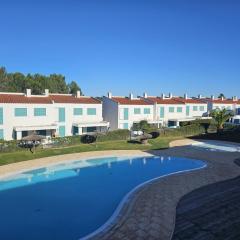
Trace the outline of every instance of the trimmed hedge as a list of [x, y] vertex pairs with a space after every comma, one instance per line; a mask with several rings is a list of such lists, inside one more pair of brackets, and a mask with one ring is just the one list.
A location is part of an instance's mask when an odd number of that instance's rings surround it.
[[117, 129], [119, 130], [115, 130], [107, 132], [105, 135], [98, 135], [97, 137], [97, 141], [99, 142], [119, 140], [128, 140], [130, 135], [130, 131], [126, 129]]
[[185, 136], [191, 136], [203, 134], [205, 133], [205, 127], [199, 124], [192, 124], [190, 125], [184, 126], [179, 128], [175, 128], [171, 129], [171, 128], [164, 129], [161, 131], [160, 132], [160, 137], [166, 137]]

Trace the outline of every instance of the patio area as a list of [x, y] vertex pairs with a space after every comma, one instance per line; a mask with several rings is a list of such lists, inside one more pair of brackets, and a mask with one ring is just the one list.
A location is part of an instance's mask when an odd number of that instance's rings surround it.
[[[205, 237], [201, 238], [202, 234], [200, 230], [192, 233], [191, 238], [183, 238], [178, 235], [184, 225], [180, 225], [180, 231], [178, 225], [176, 225], [176, 231], [174, 236], [175, 221], [176, 217], [176, 209], [180, 199], [189, 193], [198, 188], [240, 176], [240, 167], [237, 167], [234, 160], [240, 157], [240, 153], [220, 152], [213, 152], [202, 149], [194, 149], [190, 146], [176, 146], [179, 145], [185, 145], [189, 143], [180, 141], [172, 144], [175, 147], [160, 151], [151, 151], [152, 154], [162, 156], [177, 156], [205, 160], [208, 165], [205, 169], [168, 176], [146, 185], [133, 194], [131, 200], [125, 204], [115, 221], [102, 232], [91, 239], [117, 239], [122, 240], [145, 239], [151, 240], [155, 239], [162, 240], [174, 239], [180, 240], [184, 239], [205, 239], [203, 240], [217, 239], [212, 236], [208, 238]], [[219, 217], [225, 218], [225, 212], [220, 212], [215, 216], [216, 222]], [[231, 225], [226, 225], [225, 231], [232, 231]], [[215, 198], [214, 205], [219, 199]], [[209, 193], [207, 190], [207, 195], [209, 198]], [[237, 182], [231, 182], [235, 185]], [[238, 203], [240, 199], [237, 198]], [[201, 215], [201, 211], [198, 213]], [[239, 195], [235, 197], [240, 197]]]

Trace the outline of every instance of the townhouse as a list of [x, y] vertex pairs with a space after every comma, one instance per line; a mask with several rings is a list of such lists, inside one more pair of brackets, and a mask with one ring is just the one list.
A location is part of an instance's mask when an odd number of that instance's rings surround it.
[[80, 135], [89, 132], [100, 131], [104, 131], [108, 129], [109, 123], [103, 121], [102, 114], [102, 104], [100, 100], [90, 97], [81, 96], [79, 91], [75, 96], [70, 94], [50, 94], [46, 88], [44, 95], [32, 95], [30, 89], [27, 89], [26, 93], [0, 93], [0, 139], [10, 140], [15, 139], [20, 139], [25, 136], [35, 133], [48, 137], [57, 136], [65, 137], [63, 136]]
[[132, 94], [127, 97], [113, 96], [109, 92], [108, 95], [103, 97], [103, 117], [105, 121], [110, 122], [110, 129], [131, 129], [133, 123], [138, 122], [142, 120], [147, 120], [149, 123], [157, 125], [158, 127], [162, 126], [169, 127], [178, 127], [180, 124], [180, 122], [188, 121], [192, 121], [198, 118], [202, 118], [207, 111], [207, 103], [203, 102], [200, 100], [192, 98], [188, 98], [186, 94], [182, 97], [175, 97], [171, 94], [168, 96], [163, 95], [161, 97], [157, 96], [149, 96], [145, 93], [140, 97], [134, 98]]
[[108, 95], [103, 97], [103, 119], [110, 123], [110, 130], [121, 129], [131, 129], [133, 123], [138, 122], [142, 120], [146, 120], [150, 123], [154, 123], [153, 114], [153, 104], [150, 102], [140, 97], [134, 98], [132, 93], [129, 97], [113, 96], [109, 92]]
[[173, 96], [171, 92], [167, 98], [163, 93], [161, 97], [146, 96], [148, 94], [144, 94], [144, 98], [150, 101], [154, 104], [154, 117], [155, 121], [159, 122], [162, 126], [174, 127], [178, 127], [180, 124], [180, 122], [192, 121], [196, 119], [203, 118], [205, 113], [207, 112], [207, 104], [198, 99], [190, 98], [185, 94], [184, 93], [184, 97], [177, 97]]
[[201, 100], [206, 103], [207, 103], [208, 107], [208, 112], [209, 112], [215, 109], [225, 109], [234, 111], [235, 114], [240, 115], [240, 100], [235, 96], [230, 99], [226, 99], [222, 97], [223, 98], [216, 98], [213, 96], [210, 97], [212, 98], [202, 98]]
[[[60, 137], [76, 135], [81, 135], [86, 133], [101, 132], [109, 130], [122, 129], [131, 129], [132, 124], [145, 120], [160, 127], [177, 127], [183, 122], [204, 118], [209, 115], [210, 111], [217, 108], [221, 109], [225, 108], [231, 110], [240, 115], [240, 101], [235, 96], [231, 99], [217, 98], [204, 98], [200, 95], [196, 98], [189, 98], [186, 93], [183, 98], [174, 96], [170, 93], [167, 97], [163, 94], [160, 96], [149, 96], [145, 93], [140, 97], [134, 98], [132, 93], [127, 97], [117, 96], [113, 96], [109, 93], [100, 100], [96, 98], [84, 96], [80, 96], [79, 90], [76, 95], [66, 94], [52, 94], [46, 89], [44, 94], [40, 95], [33, 95], [30, 89], [26, 89], [26, 93], [0, 93], [0, 139], [10, 140], [14, 139], [18, 140], [28, 135], [35, 133], [49, 137], [60, 136]], [[239, 117], [230, 121], [238, 123]]]

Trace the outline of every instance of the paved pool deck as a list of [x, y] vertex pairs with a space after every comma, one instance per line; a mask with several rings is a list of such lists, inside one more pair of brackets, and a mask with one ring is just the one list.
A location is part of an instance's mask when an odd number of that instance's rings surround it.
[[194, 148], [189, 145], [196, 141], [184, 139], [172, 142], [169, 149], [143, 152], [138, 150], [131, 151], [127, 150], [94, 152], [70, 154], [45, 158], [32, 160], [1, 166], [0, 167], [0, 178], [7, 176], [20, 171], [32, 169], [46, 166], [62, 162], [108, 156], [147, 156], [151, 155], [169, 157], [174, 156], [205, 160], [208, 165], [202, 169], [168, 176], [149, 183], [140, 188], [132, 194], [129, 200], [124, 204], [116, 218], [102, 231], [90, 239], [127, 240], [170, 240], [174, 232], [177, 206], [181, 198], [194, 190], [207, 185], [234, 178], [240, 176], [240, 168], [234, 162], [235, 159], [240, 158], [240, 153], [226, 152], [214, 152], [199, 148]]
[[[103, 231], [91, 238], [93, 239], [124, 240], [168, 240], [172, 239], [175, 227], [176, 209], [180, 199], [187, 194], [198, 188], [211, 184], [240, 176], [240, 168], [234, 162], [234, 160], [240, 157], [240, 153], [234, 152], [214, 152], [199, 148], [195, 148], [187, 145], [193, 142], [190, 140], [182, 140], [171, 143], [172, 147], [169, 149], [157, 151], [152, 151], [149, 153], [159, 156], [176, 156], [204, 160], [208, 163], [207, 167], [199, 170], [171, 175], [155, 181], [142, 187], [132, 195], [131, 199], [125, 204], [117, 218]], [[175, 239], [186, 239], [175, 236]], [[207, 239], [198, 237], [197, 239]]]

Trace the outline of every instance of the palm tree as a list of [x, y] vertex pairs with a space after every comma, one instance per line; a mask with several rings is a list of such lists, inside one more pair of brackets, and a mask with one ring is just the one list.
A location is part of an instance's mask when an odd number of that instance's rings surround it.
[[234, 111], [228, 110], [224, 108], [225, 109], [219, 110], [221, 109], [216, 109], [211, 112], [210, 115], [213, 118], [217, 125], [217, 131], [219, 132], [223, 130], [223, 126], [225, 122], [231, 118], [234, 115], [233, 112]]

